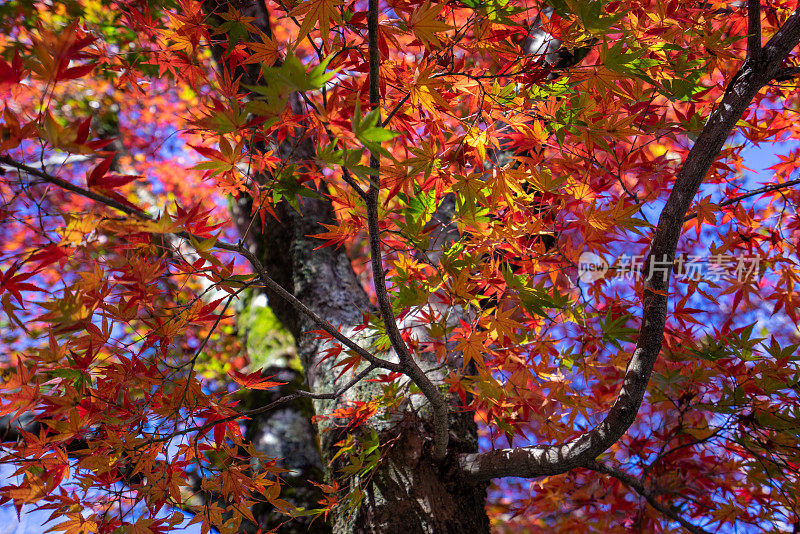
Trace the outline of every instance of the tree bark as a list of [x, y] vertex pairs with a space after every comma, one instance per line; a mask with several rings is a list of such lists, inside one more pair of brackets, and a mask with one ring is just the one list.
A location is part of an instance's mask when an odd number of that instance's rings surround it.
[[[449, 461], [437, 462], [433, 460], [431, 409], [415, 399], [381, 421], [370, 424], [380, 438], [382, 458], [367, 480], [341, 475], [342, 457], [332, 460], [345, 433], [336, 424], [336, 419], [318, 419], [316, 425], [328, 482], [336, 481], [344, 490], [360, 488], [364, 497], [358, 507], [339, 507], [331, 519], [333, 531], [338, 534], [363, 533], [382, 533], [387, 534], [489, 532], [489, 523], [485, 510], [486, 482], [466, 484], [457, 476], [455, 455], [477, 452], [477, 427], [470, 413], [460, 413], [453, 398], [451, 402]], [[349, 337], [358, 339], [353, 328], [362, 323], [363, 311], [374, 310], [343, 249], [332, 247], [318, 248], [321, 241], [308, 236], [321, 232], [323, 223], [332, 223], [334, 219], [330, 201], [303, 197], [300, 213], [284, 203], [276, 207], [278, 221], [268, 216], [265, 226], [250, 224], [251, 199], [242, 197], [236, 203], [233, 215], [240, 229], [248, 229], [245, 244], [262, 262], [269, 275], [310, 309]], [[324, 356], [329, 345], [308, 332], [319, 328], [313, 321], [286, 304], [275, 292], [267, 291], [270, 306], [278, 318], [295, 337], [309, 390], [315, 393], [328, 393], [342, 387], [351, 378], [340, 374]], [[335, 400], [314, 400], [316, 415], [325, 415], [354, 401], [366, 401], [381, 393], [380, 385], [362, 380]], [[298, 131], [295, 139], [286, 140], [293, 150], [279, 150], [295, 161], [310, 160], [314, 157], [313, 147], [305, 132]], [[260, 0], [237, 4], [245, 15], [256, 17], [254, 24], [267, 34], [271, 34], [268, 12]], [[207, 0], [203, 5], [213, 22], [213, 13], [227, 11], [224, 0]], [[235, 72], [246, 86], [259, 83], [255, 70]], [[222, 48], [214, 46], [218, 65], [224, 65]], [[294, 111], [300, 113], [299, 100], [296, 96], [291, 100]]]
[[[486, 484], [464, 484], [455, 471], [454, 462], [439, 464], [432, 459], [430, 419], [418, 415], [410, 405], [402, 412], [376, 427], [382, 442], [392, 441], [369, 482], [343, 478], [337, 470], [344, 466], [341, 460], [330, 463], [345, 432], [335, 426], [335, 420], [323, 419], [317, 422], [327, 481], [335, 480], [345, 487], [358, 484], [364, 492], [364, 499], [357, 511], [342, 509], [333, 516], [333, 531], [338, 534], [353, 533], [405, 533], [488, 532], [488, 520], [485, 511]], [[372, 307], [357, 279], [349, 260], [341, 249], [330, 247], [317, 250], [318, 241], [307, 236], [318, 232], [322, 222], [333, 222], [330, 204], [325, 201], [304, 199], [302, 215], [283, 204], [278, 212], [282, 222], [271, 221], [256, 241], [257, 253], [276, 277], [290, 276], [292, 293], [316, 313], [348, 335], [362, 321], [362, 311]], [[340, 371], [333, 369], [329, 360], [322, 362], [327, 346], [315, 336], [304, 333], [317, 328], [310, 319], [283, 308], [281, 316], [287, 327], [293, 329], [298, 341], [298, 350], [310, 391], [323, 393], [336, 390], [348, 381], [348, 376], [338, 377]], [[451, 454], [477, 452], [477, 430], [470, 414], [455, 414], [451, 419]], [[374, 383], [362, 381], [336, 401], [314, 400], [315, 413], [323, 416], [352, 401], [366, 401], [381, 392]], [[282, 272], [276, 270], [280, 263]]]

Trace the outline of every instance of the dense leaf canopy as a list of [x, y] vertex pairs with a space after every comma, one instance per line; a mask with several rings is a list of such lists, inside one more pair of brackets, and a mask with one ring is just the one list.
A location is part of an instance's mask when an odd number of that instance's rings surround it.
[[[496, 532], [785, 531], [800, 530], [800, 277], [798, 44], [800, 21], [795, 1], [704, 2], [683, 0], [368, 0], [16, 0], [0, 4], [0, 417], [0, 460], [16, 472], [0, 490], [0, 502], [46, 509], [57, 532], [166, 532], [188, 520], [225, 533], [262, 521], [252, 510], [267, 506], [286, 522], [317, 516], [313, 527], [365, 517], [374, 481], [411, 446], [445, 478], [475, 489], [491, 479], [486, 510]], [[326, 474], [312, 481], [320, 495], [306, 504], [291, 495], [289, 458], [273, 458], [250, 431], [264, 415], [311, 398]], [[746, 157], [767, 151], [778, 159], [766, 172], [754, 173]], [[305, 377], [289, 388], [275, 361], [279, 352], [283, 368]], [[245, 311], [264, 293], [272, 312]], [[254, 313], [264, 315], [256, 326], [242, 320]]]

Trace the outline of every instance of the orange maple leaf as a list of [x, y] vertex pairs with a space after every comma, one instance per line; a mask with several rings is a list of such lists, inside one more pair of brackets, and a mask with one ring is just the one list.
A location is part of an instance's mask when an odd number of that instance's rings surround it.
[[329, 43], [329, 38], [330, 22], [332, 21], [339, 25], [344, 24], [338, 9], [342, 4], [342, 0], [311, 0], [301, 3], [287, 14], [293, 17], [304, 15], [297, 37], [297, 43], [303, 40], [319, 21], [319, 29], [323, 44], [327, 50]]
[[433, 5], [428, 1], [423, 4], [413, 11], [407, 23], [408, 27], [422, 43], [428, 51], [432, 46], [436, 47], [442, 45], [436, 34], [453, 28], [449, 25], [436, 19], [441, 11], [443, 5], [437, 4]]

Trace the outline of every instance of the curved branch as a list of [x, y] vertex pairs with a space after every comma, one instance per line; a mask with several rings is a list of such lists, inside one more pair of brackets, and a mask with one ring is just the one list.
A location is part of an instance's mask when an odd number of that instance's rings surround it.
[[668, 507], [659, 502], [656, 495], [645, 487], [640, 480], [621, 470], [595, 461], [590, 461], [584, 467], [593, 471], [607, 475], [617, 480], [630, 488], [643, 497], [648, 503], [653, 508], [674, 521], [679, 523], [686, 530], [694, 534], [709, 534], [707, 531], [688, 522]]
[[798, 8], [762, 49], [759, 62], [747, 59], [732, 80], [717, 108], [713, 111], [678, 174], [672, 191], [660, 216], [645, 265], [645, 287], [643, 297], [643, 316], [636, 347], [628, 364], [618, 397], [606, 416], [598, 425], [564, 444], [511, 448], [458, 456], [458, 463], [464, 477], [470, 480], [479, 481], [497, 477], [534, 477], [558, 474], [586, 465], [621, 438], [634, 421], [644, 396], [653, 367], [661, 349], [667, 313], [670, 268], [654, 268], [655, 260], [660, 265], [672, 265], [683, 223], [692, 201], [707, 173], [734, 127], [760, 89], [770, 82], [779, 71], [780, 65], [800, 39], [800, 8]]
[[[443, 460], [447, 452], [448, 436], [448, 408], [446, 398], [414, 360], [398, 328], [386, 286], [380, 243], [380, 231], [378, 217], [379, 194], [381, 185], [380, 180], [380, 154], [372, 153], [370, 159], [370, 166], [375, 172], [370, 178], [370, 186], [366, 198], [366, 202], [372, 273], [380, 314], [385, 326], [387, 334], [393, 348], [397, 354], [404, 373], [409, 377], [431, 404], [433, 412], [434, 438], [433, 458], [438, 461]], [[370, 105], [372, 109], [380, 110], [378, 26], [379, 9], [378, 0], [369, 0], [368, 9], [369, 70]]]

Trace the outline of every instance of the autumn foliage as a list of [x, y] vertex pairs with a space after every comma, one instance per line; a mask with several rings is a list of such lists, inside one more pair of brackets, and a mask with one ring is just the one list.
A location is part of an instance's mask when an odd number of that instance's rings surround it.
[[[770, 40], [783, 25], [792, 32], [797, 1], [706, 2], [674, 0], [422, 1], [267, 0], [268, 25], [242, 1], [25, 0], [0, 4], [0, 367], [1, 460], [14, 474], [0, 489], [0, 503], [48, 510], [56, 532], [166, 532], [188, 521], [222, 532], [239, 532], [260, 502], [291, 518], [358, 512], [373, 475], [385, 465], [399, 439], [384, 422], [429, 402], [422, 448], [437, 461], [468, 462], [448, 435], [448, 416], [465, 413], [477, 423], [480, 450], [567, 443], [609, 418], [647, 326], [643, 316], [664, 303], [662, 344], [635, 422], [594, 458], [541, 477], [515, 472], [464, 470], [468, 480], [493, 478], [485, 508], [496, 532], [796, 531], [800, 526], [800, 267], [798, 74], [796, 40], [782, 59], [770, 56]], [[345, 253], [368, 298], [356, 325], [304, 312], [299, 285], [281, 297], [280, 278], [247, 240], [311, 212], [315, 201], [331, 205], [333, 216], [308, 233], [316, 248]], [[287, 306], [314, 326], [293, 334], [324, 344], [318, 361], [301, 361], [306, 371], [329, 365], [336, 388], [302, 389], [272, 404], [243, 407], [245, 395], [286, 385], [251, 362], [237, 317], [245, 298], [268, 288], [271, 305]], [[313, 416], [322, 434], [338, 436], [325, 462], [330, 476], [313, 482], [325, 497], [307, 507], [285, 497], [284, 466], [244, 436], [245, 423], [302, 395], [332, 401], [329, 411]], [[771, 61], [777, 65], [722, 138], [688, 211], [678, 215], [677, 255], [648, 257], [662, 227], [660, 211], [679, 194], [681, 167], [749, 75]], [[754, 173], [747, 158], [758, 149], [778, 154], [769, 172]], [[671, 277], [664, 290], [650, 284], [649, 277]]]

